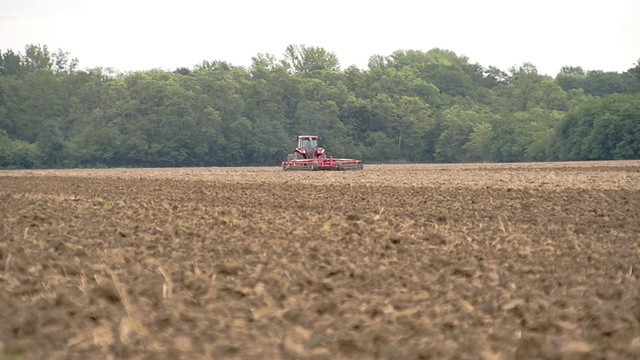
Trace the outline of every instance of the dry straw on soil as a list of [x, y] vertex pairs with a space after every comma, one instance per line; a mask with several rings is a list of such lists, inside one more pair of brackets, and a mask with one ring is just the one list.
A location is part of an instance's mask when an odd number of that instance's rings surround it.
[[537, 164], [417, 165], [372, 165], [360, 172], [282, 172], [277, 168], [220, 168], [0, 171], [0, 358], [326, 358], [422, 358], [521, 359], [640, 358], [640, 219], [640, 161]]

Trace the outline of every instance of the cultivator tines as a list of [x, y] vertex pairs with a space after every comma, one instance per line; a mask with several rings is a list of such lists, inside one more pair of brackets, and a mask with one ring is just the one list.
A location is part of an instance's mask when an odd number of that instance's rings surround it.
[[282, 170], [291, 171], [299, 170], [306, 171], [329, 170], [336, 171], [359, 170], [364, 169], [361, 160], [335, 158], [330, 157], [326, 158], [298, 159], [289, 160], [282, 162]]

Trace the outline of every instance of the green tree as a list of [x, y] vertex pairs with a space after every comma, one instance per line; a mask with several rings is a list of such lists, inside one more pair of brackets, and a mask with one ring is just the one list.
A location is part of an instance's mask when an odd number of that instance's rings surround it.
[[48, 167], [59, 167], [65, 164], [64, 152], [66, 145], [62, 134], [59, 130], [55, 120], [46, 121], [36, 143], [38, 148], [41, 160], [40, 163]]
[[558, 127], [554, 144], [560, 160], [595, 160], [640, 158], [640, 110], [640, 94], [635, 94], [615, 94], [593, 99], [580, 105], [567, 113]]
[[67, 149], [69, 160], [74, 166], [96, 166], [100, 167], [107, 166], [116, 166], [121, 165], [123, 136], [114, 125], [101, 126], [94, 124], [75, 136], [69, 141]]
[[205, 61], [191, 68], [180, 67], [170, 72], [158, 70], [124, 73], [108, 68], [77, 69], [78, 61], [62, 50], [51, 53], [45, 45], [27, 45], [23, 54], [9, 50], [0, 52], [0, 129], [5, 135], [2, 139], [0, 161], [4, 167], [119, 166], [186, 166], [276, 164], [282, 160], [301, 132], [319, 135], [329, 155], [361, 157], [367, 161], [459, 162], [464, 161], [540, 161], [562, 159], [632, 158], [637, 156], [637, 94], [640, 89], [639, 64], [625, 73], [586, 71], [578, 67], [564, 67], [555, 78], [539, 74], [534, 64], [527, 63], [504, 72], [496, 67], [471, 63], [468, 58], [448, 50], [399, 50], [387, 55], [371, 55], [367, 71], [352, 66], [341, 72], [337, 57], [323, 48], [288, 45], [281, 60], [270, 54], [257, 54], [246, 69], [221, 60]]
[[561, 88], [566, 91], [570, 90], [579, 89], [583, 89], [586, 77], [586, 74], [582, 67], [576, 66], [564, 66], [556, 76], [556, 81]]
[[5, 130], [0, 129], [0, 168], [31, 168], [38, 165], [38, 150], [36, 146], [25, 141], [11, 139]]
[[626, 93], [630, 92], [635, 88], [636, 80], [632, 75], [627, 73], [607, 72], [596, 70], [593, 71], [589, 71], [584, 79], [583, 88], [587, 94], [599, 96], [603, 96], [616, 93]]
[[469, 135], [469, 139], [463, 146], [463, 151], [468, 155], [467, 160], [476, 162], [483, 161], [494, 161], [492, 146], [493, 129], [491, 123], [482, 122], [473, 125], [473, 132]]
[[629, 74], [630, 74], [635, 77], [636, 81], [636, 84], [640, 84], [640, 58], [636, 63], [634, 67], [629, 70]]
[[25, 71], [25, 66], [20, 55], [14, 52], [10, 49], [3, 53], [0, 57], [0, 75], [10, 76], [13, 75], [22, 75]]
[[431, 138], [430, 134], [434, 132], [436, 124], [431, 107], [417, 97], [404, 96], [395, 99], [398, 115], [396, 124], [394, 126], [397, 139], [398, 152], [402, 159], [406, 159], [412, 161], [417, 161], [422, 158], [423, 154], [429, 151], [432, 147], [428, 140]]
[[331, 71], [339, 71], [340, 68], [337, 56], [333, 53], [328, 51], [321, 47], [301, 45], [290, 45], [286, 48], [284, 56], [285, 56], [284, 63], [291, 67], [293, 72], [303, 75], [308, 75], [316, 71], [328, 70]]
[[63, 51], [59, 48], [58, 52], [51, 54], [50, 65], [54, 72], [59, 73], [73, 73], [77, 69], [79, 62], [77, 58], [70, 58], [70, 53]]
[[39, 70], [50, 70], [52, 66], [52, 62], [51, 55], [46, 45], [43, 46], [30, 44], [25, 47], [25, 55], [23, 59], [24, 66], [28, 72], [33, 72]]
[[388, 135], [381, 131], [368, 132], [364, 143], [367, 150], [362, 155], [363, 160], [369, 162], [387, 162], [391, 160], [397, 160], [399, 156], [396, 145], [392, 139], [387, 136]]
[[532, 63], [525, 63], [519, 67], [513, 67], [509, 69], [510, 75], [507, 85], [502, 87], [497, 90], [502, 103], [502, 109], [511, 112], [526, 111], [533, 107], [538, 106], [539, 102], [542, 97], [542, 89], [541, 84], [544, 77], [538, 73], [537, 68]]
[[470, 106], [456, 105], [442, 112], [440, 130], [434, 149], [434, 160], [441, 162], [488, 161], [493, 159], [490, 148], [493, 140], [493, 132], [492, 123], [500, 123], [499, 118], [492, 114], [489, 108], [485, 106], [475, 104]]

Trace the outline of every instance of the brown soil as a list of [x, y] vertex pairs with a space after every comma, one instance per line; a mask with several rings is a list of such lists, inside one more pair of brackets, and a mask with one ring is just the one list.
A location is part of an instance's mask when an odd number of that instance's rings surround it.
[[45, 171], [0, 171], [0, 359], [27, 358], [186, 358], [443, 359], [640, 359], [640, 161], [622, 162], [479, 165], [372, 165], [359, 172], [283, 172], [276, 168], [130, 169]]

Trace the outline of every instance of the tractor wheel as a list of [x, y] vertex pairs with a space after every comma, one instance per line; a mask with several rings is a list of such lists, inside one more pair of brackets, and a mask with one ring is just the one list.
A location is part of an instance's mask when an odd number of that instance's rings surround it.
[[313, 161], [311, 164], [311, 170], [315, 171], [318, 170], [319, 170], [319, 162], [317, 161]]

